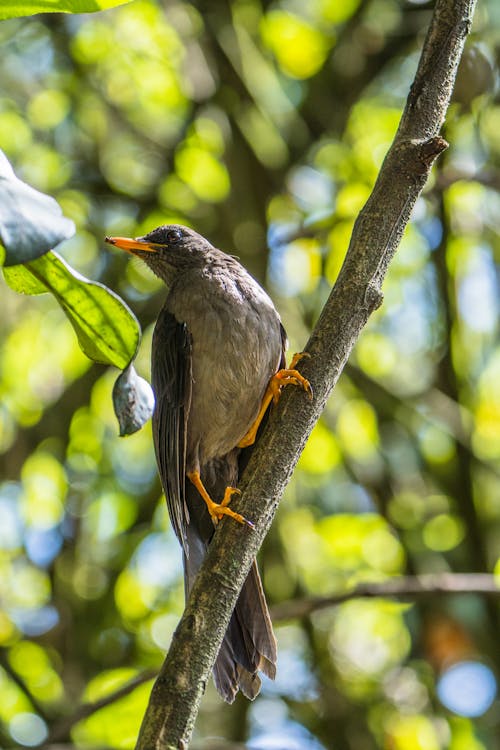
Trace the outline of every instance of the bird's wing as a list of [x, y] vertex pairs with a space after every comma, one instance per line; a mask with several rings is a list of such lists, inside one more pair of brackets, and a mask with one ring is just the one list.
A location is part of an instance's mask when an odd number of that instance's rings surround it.
[[161, 480], [166, 497], [170, 518], [176, 534], [187, 554], [187, 527], [189, 520], [185, 491], [186, 449], [186, 432], [192, 392], [192, 350], [191, 337], [185, 323], [179, 323], [171, 313], [164, 308], [159, 315], [153, 335], [152, 354], [152, 383], [156, 401], [153, 417], [153, 436], [158, 467]]

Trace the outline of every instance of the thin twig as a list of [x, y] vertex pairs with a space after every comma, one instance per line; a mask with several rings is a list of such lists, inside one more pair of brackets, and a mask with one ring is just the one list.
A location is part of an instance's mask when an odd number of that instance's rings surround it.
[[9, 661], [8, 655], [5, 649], [0, 649], [0, 667], [5, 671], [8, 676], [18, 687], [24, 694], [40, 717], [47, 721], [46, 710], [34, 695], [25, 681], [12, 666]]
[[500, 586], [494, 575], [489, 574], [475, 573], [464, 574], [444, 573], [392, 578], [382, 582], [372, 583], [362, 583], [348, 591], [323, 597], [310, 597], [284, 602], [273, 607], [271, 613], [274, 622], [306, 617], [314, 612], [335, 606], [356, 598], [390, 597], [395, 596], [412, 599], [424, 596], [470, 594], [500, 597]]
[[79, 722], [89, 717], [101, 709], [114, 703], [128, 695], [141, 685], [153, 679], [157, 676], [157, 671], [151, 670], [146, 670], [116, 690], [94, 702], [82, 703], [73, 714], [60, 721], [51, 731], [48, 738], [41, 744], [45, 749], [47, 744], [52, 745], [61, 742], [69, 741], [71, 729]]
[[500, 192], [500, 174], [499, 170], [492, 168], [485, 168], [478, 171], [473, 171], [461, 170], [454, 168], [446, 168], [436, 177], [436, 186], [441, 189], [446, 189], [459, 181], [472, 182], [477, 182], [483, 186]]

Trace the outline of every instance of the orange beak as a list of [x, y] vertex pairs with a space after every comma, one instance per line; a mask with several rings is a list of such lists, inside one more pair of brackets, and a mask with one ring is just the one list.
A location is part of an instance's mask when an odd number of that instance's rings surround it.
[[144, 240], [121, 237], [106, 237], [104, 241], [132, 254], [136, 254], [136, 251], [145, 252], [157, 252], [161, 245], [154, 243], [150, 243]]

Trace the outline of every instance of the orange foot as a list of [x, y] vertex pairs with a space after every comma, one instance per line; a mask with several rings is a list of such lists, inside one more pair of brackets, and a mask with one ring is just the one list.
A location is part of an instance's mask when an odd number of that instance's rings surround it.
[[310, 382], [295, 369], [298, 362], [305, 357], [310, 357], [310, 353], [304, 352], [294, 354], [289, 368], [281, 369], [273, 375], [266, 390], [257, 418], [243, 438], [239, 442], [237, 447], [243, 448], [253, 444], [255, 441], [258, 429], [267, 410], [271, 401], [276, 404], [278, 401], [282, 390], [286, 385], [291, 384], [301, 386], [308, 394], [311, 399], [313, 395], [312, 388]]
[[224, 515], [228, 515], [238, 522], [249, 526], [254, 529], [254, 524], [246, 519], [241, 515], [231, 510], [228, 506], [231, 500], [232, 494], [241, 494], [240, 490], [229, 486], [225, 488], [224, 498], [220, 504], [214, 502], [209, 495], [202, 482], [199, 472], [196, 471], [187, 473], [188, 478], [196, 488], [205, 502], [211, 517], [216, 523], [223, 518]]

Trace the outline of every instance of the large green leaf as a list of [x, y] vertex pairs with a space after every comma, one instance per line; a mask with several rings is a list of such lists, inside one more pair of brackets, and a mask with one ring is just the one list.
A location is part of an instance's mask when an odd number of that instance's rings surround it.
[[0, 20], [16, 17], [51, 12], [78, 13], [85, 13], [103, 10], [128, 3], [131, 0], [1, 0], [0, 11]]
[[54, 295], [74, 327], [81, 348], [90, 359], [100, 363], [113, 365], [121, 369], [125, 368], [135, 356], [140, 339], [140, 330], [138, 322], [131, 310], [116, 294], [100, 283], [88, 280], [72, 269], [57, 253], [49, 252], [43, 256], [26, 264], [3, 269], [6, 281], [14, 291], [26, 294], [36, 294], [50, 292]]
[[23, 263], [38, 257], [74, 234], [75, 228], [73, 221], [63, 216], [59, 204], [51, 197], [36, 190], [16, 177], [11, 165], [4, 153], [0, 150], [0, 241], [5, 249], [5, 266]]

